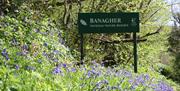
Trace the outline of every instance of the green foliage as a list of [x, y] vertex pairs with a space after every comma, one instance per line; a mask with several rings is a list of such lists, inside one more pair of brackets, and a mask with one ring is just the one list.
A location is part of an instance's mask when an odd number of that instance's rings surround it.
[[[0, 79], [1, 77], [0, 84], [0, 90], [9, 90], [22, 91], [43, 90], [54, 91], [58, 90], [67, 91], [71, 90], [75, 91], [94, 90], [107, 90], [109, 91], [118, 90], [122, 91], [127, 90], [139, 91], [146, 90], [156, 90], [156, 89], [168, 91], [174, 91], [172, 90], [174, 89], [169, 86], [170, 82], [167, 81], [164, 77], [159, 75], [155, 72], [153, 70], [149, 70], [150, 74], [143, 73], [144, 71], [141, 71], [142, 73], [136, 74], [130, 72], [124, 69], [116, 68], [117, 69], [107, 68], [103, 67], [96, 63], [93, 63], [93, 65], [89, 66], [73, 67], [73, 64], [59, 64], [56, 68], [46, 67], [50, 69], [46, 69], [45, 65], [42, 69], [36, 70], [25, 70], [21, 68], [19, 69], [14, 69], [6, 67], [1, 65], [0, 74], [1, 72]], [[163, 86], [163, 88], [160, 87]], [[172, 82], [171, 85], [173, 84]]]
[[[130, 1], [124, 0], [119, 1], [117, 0], [89, 0], [81, 2], [81, 8], [78, 3], [74, 2], [66, 4], [62, 1], [54, 0], [49, 0], [51, 1], [30, 1], [24, 4], [24, 6], [30, 7], [33, 11], [34, 18], [38, 21], [41, 16], [46, 15], [52, 19], [55, 23], [58, 26], [62, 26], [60, 27], [59, 27], [63, 32], [62, 36], [67, 46], [70, 47], [71, 52], [75, 58], [79, 60], [79, 53], [76, 51], [79, 51], [80, 40], [76, 24], [77, 24], [77, 13], [80, 12], [140, 12], [140, 21], [141, 21], [140, 25], [141, 29], [139, 34], [138, 35], [141, 40], [141, 37], [146, 38], [147, 38], [147, 42], [140, 43], [140, 52], [139, 50], [140, 55], [139, 59], [142, 60], [139, 64], [147, 64], [146, 60], [153, 60], [153, 62], [149, 62], [147, 63], [153, 64], [159, 62], [159, 57], [161, 52], [165, 51], [167, 47], [163, 44], [166, 44], [166, 40], [164, 36], [165, 36], [169, 33], [163, 27], [162, 32], [162, 33], [154, 35], [155, 36], [143, 37], [143, 36], [149, 33], [157, 31], [159, 28], [163, 26], [167, 22], [169, 18], [169, 14], [166, 15], [163, 13], [168, 12], [168, 8], [166, 7], [166, 3], [162, 0], [155, 1], [151, 0], [128, 0]], [[85, 60], [87, 61], [96, 60], [100, 62], [107, 60], [108, 61], [115, 61], [115, 64], [124, 64], [131, 63], [132, 61], [132, 43], [125, 43], [120, 41], [124, 39], [125, 39], [126, 35], [127, 35], [131, 36], [127, 39], [132, 39], [132, 34], [89, 34], [85, 35]], [[108, 41], [114, 41], [112, 40], [116, 40], [121, 42], [118, 44], [107, 44], [103, 42]], [[150, 54], [151, 55], [146, 55], [146, 54]]]
[[[2, 55], [1, 57], [0, 55], [1, 63], [1, 64], [6, 63], [11, 65], [12, 66], [15, 64], [20, 65], [18, 66], [23, 67], [27, 66], [27, 64], [36, 66], [38, 67], [39, 65], [38, 60], [45, 61], [46, 65], [52, 63], [52, 61], [57, 61], [57, 63], [62, 62], [69, 62], [75, 59], [71, 56], [71, 55], [69, 50], [63, 45], [64, 41], [61, 36], [62, 34], [62, 30], [59, 30], [56, 26], [50, 19], [45, 17], [36, 21], [33, 18], [33, 12], [34, 11], [30, 12], [26, 10], [24, 11], [22, 10], [17, 17], [18, 18], [14, 18], [7, 16], [1, 16], [0, 19], [1, 23], [0, 24], [1, 25], [0, 29], [1, 35], [0, 44]], [[12, 60], [10, 61], [5, 61], [7, 60]]]
[[180, 73], [180, 40], [179, 42], [180, 36], [179, 38], [180, 34], [180, 26], [177, 24], [180, 24], [179, 20], [180, 22], [180, 14], [178, 13], [174, 15], [174, 17], [176, 21], [174, 23], [175, 25], [172, 29], [171, 33], [169, 37], [169, 39], [170, 49], [169, 47], [171, 55], [175, 57], [174, 58], [172, 61], [173, 63], [172, 65], [173, 71], [172, 75], [173, 74], [171, 78], [178, 82], [179, 84], [180, 82], [180, 77], [179, 79]]

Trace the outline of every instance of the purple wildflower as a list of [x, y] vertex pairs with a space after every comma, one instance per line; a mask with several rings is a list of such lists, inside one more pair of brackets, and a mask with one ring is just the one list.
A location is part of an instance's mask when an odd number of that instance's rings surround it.
[[170, 86], [163, 82], [159, 82], [156, 86], [157, 87], [153, 90], [158, 91], [173, 91], [173, 90]]
[[58, 34], [59, 39], [60, 38], [62, 37], [60, 31]]
[[38, 59], [38, 63], [40, 63], [41, 65], [42, 61], [41, 59], [40, 59]]
[[109, 86], [107, 86], [107, 90], [110, 91], [111, 91], [111, 87]]
[[102, 80], [102, 81], [96, 83], [96, 88], [100, 89], [102, 86], [107, 85], [110, 83], [106, 80]]
[[135, 85], [131, 85], [130, 89], [133, 90], [135, 90], [137, 86]]
[[71, 72], [76, 72], [76, 69], [75, 68], [71, 68]]
[[104, 85], [105, 84], [109, 84], [108, 80], [103, 80]]
[[18, 56], [22, 56], [23, 55], [22, 52], [16, 52], [17, 57]]
[[23, 45], [22, 48], [22, 52], [21, 53], [22, 55], [26, 55], [28, 52], [28, 45]]
[[13, 38], [11, 43], [13, 43], [11, 44], [15, 46], [19, 44], [18, 43], [16, 39], [17, 38]]
[[90, 70], [87, 72], [87, 76], [88, 78], [92, 77], [96, 77], [100, 75], [100, 72], [99, 72], [95, 70]]
[[141, 75], [137, 77], [135, 83], [135, 85], [139, 86], [137, 85], [142, 84], [144, 85], [145, 82], [144, 77], [145, 76]]
[[91, 71], [88, 71], [87, 76], [89, 78], [90, 78], [92, 74], [91, 75]]
[[58, 62], [59, 60], [58, 59], [54, 59], [53, 62]]
[[1, 51], [2, 56], [6, 58], [6, 60], [9, 60], [8, 54], [6, 50], [7, 49], [3, 49], [2, 53]]
[[24, 50], [28, 50], [28, 45], [23, 45], [22, 48]]
[[97, 88], [101, 88], [101, 86], [102, 82], [97, 82], [96, 85]]
[[19, 70], [20, 67], [16, 64], [15, 67], [16, 70]]
[[133, 84], [134, 80], [133, 79], [129, 79], [129, 83]]
[[47, 57], [47, 54], [44, 50], [42, 54], [42, 55]]
[[113, 90], [114, 89], [118, 89], [118, 87], [116, 86], [112, 86], [111, 89]]
[[65, 43], [64, 39], [60, 38], [59, 39], [59, 44], [60, 42], [63, 46]]
[[65, 69], [67, 66], [65, 63], [63, 64], [62, 64]]
[[60, 68], [59, 67], [56, 67], [55, 69], [54, 67], [53, 74], [58, 74], [62, 72]]
[[35, 67], [31, 66], [26, 66], [26, 70], [30, 70], [34, 71], [35, 69]]
[[46, 47], [49, 45], [45, 42], [43, 45]]
[[148, 74], [146, 74], [145, 77], [146, 80], [149, 80], [150, 78]]
[[132, 77], [132, 74], [129, 72], [125, 70], [124, 73], [125, 76], [128, 77]]
[[32, 56], [36, 57], [38, 54], [38, 52], [36, 52], [32, 54], [34, 55]]
[[101, 66], [104, 67], [104, 62], [101, 62]]
[[58, 50], [54, 50], [53, 52], [54, 54], [58, 54], [60, 52]]

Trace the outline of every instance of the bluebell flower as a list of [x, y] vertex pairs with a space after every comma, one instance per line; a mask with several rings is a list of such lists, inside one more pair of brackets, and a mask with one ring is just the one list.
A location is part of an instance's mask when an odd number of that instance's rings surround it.
[[2, 53], [1, 51], [2, 56], [6, 58], [6, 60], [9, 60], [9, 57], [7, 52], [6, 49], [3, 49]]
[[21, 54], [24, 55], [26, 55], [28, 52], [28, 44], [27, 46], [26, 44], [22, 46], [22, 50]]
[[141, 75], [136, 78], [135, 85], [143, 84], [143, 86], [145, 82], [144, 77], [145, 76]]
[[138, 86], [134, 85], [131, 85], [130, 89], [132, 90], [136, 90], [134, 89]]
[[101, 66], [104, 67], [104, 62], [101, 62]]
[[92, 75], [99, 76], [100, 76], [101, 72], [100, 74], [100, 71], [92, 70], [90, 71], [94, 74]]
[[24, 50], [21, 52], [21, 55], [27, 55], [28, 53], [28, 51]]
[[109, 86], [107, 86], [107, 90], [110, 91], [111, 91], [111, 87]]
[[53, 62], [58, 62], [60, 60], [56, 59], [53, 59]]
[[108, 80], [103, 80], [104, 85], [105, 84], [109, 84]]
[[59, 39], [59, 44], [60, 42], [63, 46], [65, 43], [64, 39], [60, 38]]
[[43, 45], [46, 47], [49, 45], [45, 42]]
[[76, 72], [76, 69], [75, 68], [71, 68], [71, 72]]
[[65, 69], [67, 66], [64, 62], [62, 65]]
[[37, 57], [38, 53], [39, 52], [36, 52], [32, 54], [34, 55], [32, 56]]
[[16, 63], [15, 68], [17, 70], [20, 68]]
[[30, 70], [34, 71], [35, 69], [35, 67], [31, 66], [26, 66], [26, 70]]
[[60, 31], [58, 34], [59, 39], [60, 38], [62, 37]]
[[132, 74], [129, 72], [125, 70], [124, 73], [125, 76], [128, 77], [132, 77]]
[[88, 78], [90, 78], [92, 74], [91, 75], [91, 70], [90, 72], [89, 70], [87, 74]]
[[11, 43], [13, 43], [11, 44], [15, 46], [19, 44], [18, 43], [16, 39], [17, 38], [13, 38]]
[[53, 52], [54, 54], [58, 54], [60, 52], [58, 50], [54, 50]]
[[113, 90], [114, 89], [118, 89], [118, 87], [116, 86], [112, 86], [111, 89]]
[[173, 91], [173, 90], [170, 86], [165, 83], [161, 81], [157, 84], [156, 83], [156, 88], [155, 86], [154, 91]]
[[47, 33], [49, 32], [40, 32], [40, 34], [45, 35], [49, 34]]
[[147, 80], [151, 79], [150, 78], [150, 77], [147, 73], [145, 76], [146, 81]]
[[102, 82], [97, 82], [96, 84], [96, 88], [101, 88], [101, 86]]
[[86, 71], [87, 70], [85, 66], [86, 65], [80, 65], [80, 70], [82, 71]]
[[38, 63], [40, 63], [41, 65], [42, 61], [41, 59], [40, 59], [38, 59]]
[[18, 56], [21, 56], [23, 54], [20, 52], [16, 52], [17, 57]]
[[96, 83], [96, 88], [100, 89], [102, 86], [107, 85], [110, 83], [106, 80], [102, 80], [102, 81]]
[[95, 78], [100, 75], [100, 72], [99, 72], [95, 70], [88, 70], [87, 74], [87, 78], [95, 77], [93, 78]]
[[129, 83], [133, 84], [134, 80], [133, 79], [129, 79]]
[[47, 54], [44, 50], [42, 54], [42, 55], [46, 57], [47, 57]]
[[22, 46], [23, 51], [24, 50], [28, 50], [28, 44], [27, 46], [26, 44]]
[[55, 69], [54, 67], [53, 74], [58, 74], [62, 72], [60, 68], [61, 67], [56, 67]]

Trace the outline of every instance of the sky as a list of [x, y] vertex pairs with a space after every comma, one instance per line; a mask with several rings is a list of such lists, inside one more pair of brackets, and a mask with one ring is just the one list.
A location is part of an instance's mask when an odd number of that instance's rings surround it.
[[165, 1], [169, 3], [167, 4], [175, 4], [173, 6], [173, 10], [176, 12], [180, 12], [180, 0], [166, 0]]
[[[166, 0], [164, 1], [168, 2], [168, 4], [172, 5], [170, 4], [174, 4], [173, 7], [173, 12], [180, 12], [180, 0]], [[168, 25], [173, 26], [174, 24], [173, 18], [172, 17], [172, 21], [169, 22]], [[177, 3], [178, 3], [178, 4], [177, 5]], [[170, 11], [171, 11], [171, 10], [170, 9]]]

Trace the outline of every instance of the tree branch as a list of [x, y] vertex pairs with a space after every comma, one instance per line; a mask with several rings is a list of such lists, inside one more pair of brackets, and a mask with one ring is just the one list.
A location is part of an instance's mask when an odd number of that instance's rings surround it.
[[[68, 4], [73, 3], [77, 3], [77, 0], [68, 0], [67, 3]], [[57, 2], [56, 4], [57, 6], [61, 6], [64, 5], [64, 2]], [[86, 0], [78, 0], [78, 3], [84, 1]]]
[[82, 7], [81, 0], [77, 0], [77, 2], [79, 6], [79, 14], [82, 10]]
[[145, 35], [139, 38], [144, 38], [155, 34], [159, 33], [163, 27], [164, 26], [160, 26], [155, 32], [148, 33]]
[[144, 24], [156, 14], [161, 8], [158, 9], [145, 20], [142, 24]]
[[153, 0], [149, 0], [147, 4], [149, 6], [152, 1]]
[[[123, 42], [124, 43], [131, 42], [135, 41], [133, 39], [129, 39], [115, 40], [109, 40], [105, 39], [107, 40], [98, 38], [91, 38], [94, 39], [96, 41], [100, 41], [100, 44], [106, 43], [115, 44], [122, 43]], [[147, 41], [147, 39], [137, 39], [137, 42], [143, 42]]]
[[171, 6], [175, 5], [180, 4], [180, 2], [178, 3], [173, 3], [166, 6]]

